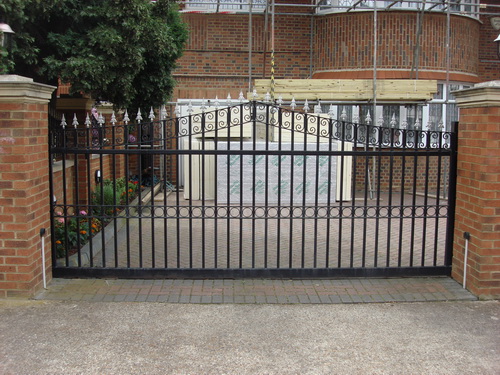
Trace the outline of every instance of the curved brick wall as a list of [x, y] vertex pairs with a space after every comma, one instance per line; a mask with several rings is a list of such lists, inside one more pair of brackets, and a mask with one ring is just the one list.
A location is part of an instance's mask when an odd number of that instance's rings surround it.
[[[322, 15], [316, 17], [288, 14], [276, 15], [275, 26], [275, 77], [289, 79], [321, 78], [351, 78], [370, 79], [373, 75], [373, 12], [353, 12]], [[184, 21], [189, 25], [190, 35], [183, 57], [179, 60], [175, 75], [177, 83], [173, 98], [225, 98], [229, 91], [234, 98], [242, 90], [248, 90], [249, 63], [248, 42], [249, 14], [183, 14]], [[417, 12], [392, 11], [382, 12], [378, 12], [379, 36], [377, 77], [381, 79], [416, 78], [410, 75], [415, 39]], [[476, 82], [480, 81], [479, 72], [480, 22], [467, 17], [451, 16], [451, 56], [450, 81]], [[418, 79], [446, 80], [446, 14], [426, 13], [424, 18]], [[252, 19], [252, 79], [270, 78], [270, 29], [266, 31], [264, 14], [255, 14]]]
[[[354, 12], [352, 13], [332, 14], [317, 18], [315, 23], [314, 54], [314, 78], [370, 78], [373, 65], [373, 12]], [[381, 11], [378, 15], [378, 69], [392, 72], [383, 74], [381, 78], [411, 78], [404, 75], [398, 75], [397, 70], [407, 71], [411, 70], [414, 52], [413, 51], [416, 39], [417, 12]], [[477, 81], [479, 48], [478, 44], [480, 25], [478, 21], [467, 17], [452, 16], [450, 37], [451, 55], [450, 72], [461, 80]], [[444, 78], [446, 69], [446, 14], [425, 13], [422, 28], [419, 73], [424, 74], [418, 78]], [[338, 70], [365, 71], [364, 76], [354, 75], [350, 77], [345, 73], [340, 77]], [[433, 74], [429, 75], [430, 70]]]

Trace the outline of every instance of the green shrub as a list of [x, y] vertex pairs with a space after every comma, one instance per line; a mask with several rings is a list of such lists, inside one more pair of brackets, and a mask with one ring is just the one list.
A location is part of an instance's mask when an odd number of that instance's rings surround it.
[[103, 184], [102, 189], [100, 185], [98, 185], [92, 194], [91, 201], [93, 207], [93, 211], [94, 215], [100, 215], [104, 213], [106, 215], [110, 215], [114, 212], [115, 208], [118, 204], [119, 200], [119, 193], [114, 190], [113, 185]]
[[126, 180], [125, 178], [120, 178], [113, 181], [109, 179], [104, 180], [101, 189], [101, 185], [98, 185], [92, 193], [91, 199], [91, 203], [93, 207], [93, 213], [96, 215], [104, 214], [110, 216], [117, 212], [121, 206], [126, 205], [127, 192], [128, 190], [128, 195], [129, 201], [135, 197], [137, 189], [137, 184]]

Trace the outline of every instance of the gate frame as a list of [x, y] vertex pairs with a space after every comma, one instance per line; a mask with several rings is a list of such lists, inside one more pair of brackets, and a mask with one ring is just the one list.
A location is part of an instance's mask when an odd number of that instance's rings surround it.
[[[448, 207], [447, 233], [446, 237], [445, 262], [444, 266], [406, 267], [375, 267], [327, 268], [253, 268], [249, 269], [231, 268], [192, 268], [188, 269], [166, 268], [123, 268], [61, 267], [56, 264], [55, 251], [53, 251], [53, 271], [55, 277], [116, 277], [139, 278], [244, 278], [255, 277], [276, 278], [319, 278], [352, 277], [386, 277], [451, 275], [452, 246], [453, 232], [450, 228], [453, 224], [456, 173], [451, 172], [456, 170], [456, 132], [446, 133], [450, 135], [450, 177]], [[157, 153], [152, 150], [143, 149], [131, 150], [126, 144], [124, 149], [113, 148], [108, 150], [91, 148], [83, 150], [77, 148], [67, 149], [55, 146], [50, 148], [50, 154], [61, 152], [68, 152], [74, 155], [82, 155], [88, 157], [92, 154], [99, 154], [101, 170], [103, 155], [153, 155]], [[174, 152], [170, 150], [161, 150], [160, 155], [171, 154], [178, 155], [189, 154], [178, 149]], [[363, 155], [367, 157], [380, 155], [380, 151], [365, 150]], [[395, 156], [400, 155], [417, 157], [417, 155], [408, 154], [403, 151], [392, 151], [391, 155]], [[266, 106], [268, 115], [270, 106], [268, 103], [261, 103], [254, 100], [251, 104], [254, 108], [258, 105]], [[52, 202], [51, 216], [53, 221], [56, 204]], [[331, 156], [337, 156], [341, 155], [340, 151], [332, 152]], [[179, 129], [179, 118], [175, 118], [176, 129]], [[358, 126], [366, 126], [376, 130], [376, 126], [359, 124]], [[200, 155], [209, 153], [205, 149], [198, 152]], [[53, 183], [51, 178], [51, 197], [54, 191]], [[142, 124], [154, 124], [151, 122], [137, 124], [140, 130]], [[190, 114], [186, 117], [191, 121], [194, 115]], [[424, 133], [432, 133], [417, 130], [415, 134]], [[345, 124], [347, 122], [335, 120], [339, 123]], [[407, 132], [397, 128], [398, 132]], [[279, 112], [283, 109], [276, 107]]]

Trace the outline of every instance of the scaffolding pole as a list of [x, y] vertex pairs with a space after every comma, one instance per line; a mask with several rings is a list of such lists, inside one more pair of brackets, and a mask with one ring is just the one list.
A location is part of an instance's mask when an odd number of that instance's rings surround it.
[[271, 102], [274, 102], [275, 83], [274, 79], [275, 60], [275, 0], [271, 0], [272, 1], [271, 18], [271, 95]]
[[[376, 106], [377, 108], [377, 71], [378, 43], [378, 20], [377, 5], [377, 1], [375, 1], [373, 11], [373, 30], [374, 36], [373, 45], [373, 116], [372, 120], [375, 124], [377, 120]], [[374, 155], [372, 158], [372, 180], [369, 179], [369, 185], [370, 199], [373, 199], [374, 195], [373, 186], [371, 182], [375, 183], [376, 163], [376, 158]], [[375, 145], [372, 150], [375, 151]], [[367, 172], [370, 173], [370, 171]]]
[[249, 41], [248, 40], [249, 48], [249, 74], [248, 87], [248, 91], [251, 91], [252, 89], [251, 85], [252, 81], [252, 61], [253, 39], [253, 33], [252, 16], [252, 12], [253, 0], [249, 0], [249, 37], [248, 35]]

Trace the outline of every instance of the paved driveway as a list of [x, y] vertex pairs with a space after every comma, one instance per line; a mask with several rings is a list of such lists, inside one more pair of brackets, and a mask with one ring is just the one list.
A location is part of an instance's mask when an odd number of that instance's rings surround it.
[[121, 302], [122, 303], [55, 301], [0, 301], [0, 373], [5, 374], [374, 374], [500, 374], [500, 302], [434, 302], [333, 305], [227, 304], [222, 305]]

